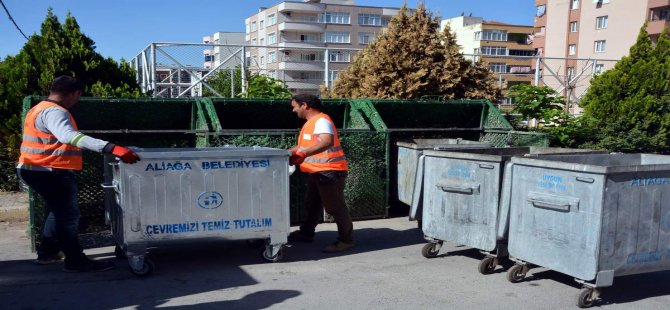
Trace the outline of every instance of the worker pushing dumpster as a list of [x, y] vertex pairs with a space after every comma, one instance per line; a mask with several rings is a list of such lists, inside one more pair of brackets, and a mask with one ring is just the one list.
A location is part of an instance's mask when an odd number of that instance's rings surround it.
[[273, 262], [281, 260], [289, 229], [289, 168], [288, 164], [289, 152], [285, 150], [260, 147], [223, 147], [210, 148], [133, 149], [143, 159], [137, 165], [128, 165], [106, 157], [110, 174], [106, 175], [106, 216], [117, 244], [115, 254], [119, 257], [127, 256], [132, 272], [141, 276], [150, 274], [154, 268], [153, 262], [145, 256], [147, 247], [184, 241], [225, 240], [266, 240], [262, 255], [266, 261]]
[[577, 305], [581, 307], [591, 307], [599, 295], [599, 288], [611, 286], [615, 277], [670, 269], [670, 156], [646, 154], [591, 154], [567, 156], [549, 156], [538, 158], [512, 158], [514, 177], [512, 181], [509, 240], [509, 256], [518, 263], [508, 270], [508, 280], [512, 283], [522, 281], [529, 269], [529, 264], [542, 266], [574, 277], [584, 286], [577, 297]]

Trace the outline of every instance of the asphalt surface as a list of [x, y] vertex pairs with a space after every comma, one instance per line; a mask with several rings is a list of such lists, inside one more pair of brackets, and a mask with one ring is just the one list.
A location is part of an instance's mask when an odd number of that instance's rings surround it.
[[[150, 255], [156, 266], [154, 273], [146, 277], [137, 277], [129, 271], [127, 261], [115, 259], [112, 247], [88, 249], [86, 253], [97, 259], [109, 259], [116, 261], [117, 269], [96, 273], [66, 273], [61, 270], [62, 263], [44, 266], [35, 265], [26, 233], [28, 224], [24, 221], [0, 221], [0, 309], [142, 309], [165, 308], [210, 309], [498, 309], [573, 309], [580, 287], [571, 277], [541, 268], [532, 269], [524, 282], [513, 284], [507, 281], [505, 269], [511, 265], [508, 261], [493, 274], [484, 276], [477, 272], [478, 262], [483, 256], [476, 250], [447, 244], [437, 258], [427, 259], [420, 254], [424, 243], [421, 230], [405, 217], [379, 220], [354, 222], [356, 245], [353, 250], [336, 255], [320, 253], [321, 249], [334, 240], [336, 233], [335, 224], [321, 224], [314, 243], [296, 244], [285, 250], [284, 260], [277, 263], [264, 263], [258, 249], [249, 247], [245, 242], [227, 242], [174, 246], [151, 249]], [[594, 308], [611, 309], [668, 309], [670, 304], [670, 271], [616, 278], [613, 287], [603, 289], [600, 300]]]

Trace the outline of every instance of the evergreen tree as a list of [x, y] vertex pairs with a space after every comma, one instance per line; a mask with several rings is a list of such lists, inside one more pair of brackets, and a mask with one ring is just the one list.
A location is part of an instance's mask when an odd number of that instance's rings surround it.
[[357, 54], [352, 64], [338, 76], [334, 83], [333, 89], [324, 93], [324, 97], [403, 99], [416, 99], [426, 95], [438, 95], [447, 99], [478, 98], [495, 99], [500, 95], [492, 74], [480, 63], [474, 64], [463, 57], [460, 53], [454, 37], [448, 28], [439, 33], [439, 19], [426, 9], [424, 4], [420, 4], [411, 15], [404, 4], [398, 16], [392, 19], [387, 30], [381, 33], [364, 49]]
[[6, 57], [0, 63], [0, 188], [8, 189], [15, 188], [16, 184], [13, 171], [4, 171], [14, 166], [17, 157], [21, 130], [22, 99], [29, 95], [47, 95], [52, 80], [58, 75], [70, 75], [81, 79], [88, 88], [83, 96], [113, 96], [136, 97], [141, 95], [135, 77], [134, 71], [123, 59], [120, 64], [110, 58], [104, 58], [95, 51], [95, 42], [82, 32], [75, 18], [68, 12], [65, 21], [62, 25], [50, 8], [41, 26], [40, 34], [33, 34], [17, 55]]
[[634, 152], [670, 152], [669, 138], [670, 124], [670, 41], [666, 28], [659, 38], [657, 45], [653, 48], [645, 24], [640, 31], [637, 41], [630, 49], [630, 55], [622, 58], [613, 68], [592, 79], [591, 86], [580, 103], [585, 111], [584, 116], [594, 128], [599, 128], [585, 145], [591, 147], [603, 147], [613, 151]]

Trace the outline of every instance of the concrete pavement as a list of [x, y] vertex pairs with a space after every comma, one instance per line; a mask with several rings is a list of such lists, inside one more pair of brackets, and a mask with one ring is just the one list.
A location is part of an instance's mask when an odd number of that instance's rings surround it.
[[[320, 224], [315, 241], [309, 244], [296, 244], [285, 250], [284, 261], [277, 263], [264, 263], [259, 249], [251, 248], [244, 242], [227, 242], [174, 246], [152, 249], [149, 254], [156, 264], [155, 273], [142, 279], [129, 272], [127, 261], [114, 258], [113, 246], [85, 250], [94, 258], [115, 260], [118, 268], [109, 272], [76, 274], [61, 272], [62, 264], [40, 266], [33, 264], [35, 254], [31, 253], [25, 217], [0, 220], [0, 309], [146, 309], [160, 308], [229, 309], [521, 309], [575, 309], [575, 299], [580, 287], [571, 277], [541, 268], [532, 269], [524, 282], [514, 284], [507, 282], [505, 268], [499, 266], [494, 274], [483, 276], [476, 270], [482, 255], [476, 250], [447, 244], [437, 258], [427, 259], [420, 254], [425, 243], [416, 223], [400, 218], [355, 222], [356, 247], [351, 251], [336, 255], [324, 254], [319, 251], [336, 238], [335, 224]], [[603, 289], [601, 302], [596, 306], [608, 309], [667, 309], [670, 304], [670, 272], [662, 272], [616, 278], [614, 287]], [[25, 195], [0, 195], [0, 209], [25, 210], [27, 202]]]

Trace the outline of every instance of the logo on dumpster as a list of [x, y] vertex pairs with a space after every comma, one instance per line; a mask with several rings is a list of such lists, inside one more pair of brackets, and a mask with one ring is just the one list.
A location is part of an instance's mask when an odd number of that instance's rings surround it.
[[217, 192], [213, 191], [206, 191], [208, 192], [203, 192], [198, 196], [196, 201], [199, 207], [206, 209], [215, 209], [219, 207], [223, 204], [223, 198], [221, 194]]

